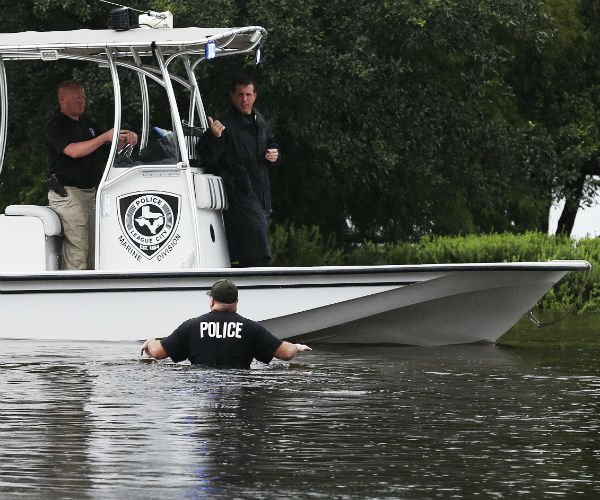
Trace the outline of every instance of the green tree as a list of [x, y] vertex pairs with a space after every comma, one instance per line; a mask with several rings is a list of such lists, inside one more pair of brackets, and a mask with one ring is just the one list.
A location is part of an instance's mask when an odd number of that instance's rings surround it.
[[600, 46], [600, 7], [595, 0], [547, 0], [546, 8], [555, 25], [555, 32], [542, 51], [529, 46], [521, 54], [507, 78], [516, 90], [520, 113], [528, 117], [551, 137], [557, 169], [553, 190], [555, 199], [566, 198], [565, 206], [559, 221], [558, 232], [570, 234], [580, 205], [590, 204], [599, 184], [588, 176], [600, 174], [600, 132], [597, 121], [600, 104], [598, 57]]
[[[581, 11], [555, 8], [562, 0], [415, 0], [358, 1], [218, 0], [200, 5], [194, 0], [155, 1], [150, 3], [130, 2], [131, 6], [173, 11], [176, 26], [223, 26], [262, 25], [269, 31], [261, 66], [252, 65], [252, 56], [210, 60], [198, 66], [197, 75], [208, 114], [216, 116], [229, 106], [228, 81], [232, 75], [245, 71], [256, 77], [259, 95], [257, 105], [267, 116], [283, 152], [284, 166], [272, 171], [274, 221], [319, 227], [342, 244], [369, 239], [375, 241], [416, 240], [428, 234], [461, 234], [507, 230], [517, 232], [544, 227], [552, 192], [577, 177], [582, 149], [591, 152], [594, 135], [592, 109], [585, 113], [591, 92], [572, 92], [559, 107], [552, 107], [552, 83], [540, 84], [549, 74], [560, 77], [558, 62], [572, 49], [571, 63], [584, 56], [577, 51], [578, 38], [569, 43], [562, 25], [571, 26], [572, 14], [583, 20]], [[41, 129], [56, 107], [55, 86], [60, 80], [75, 76], [87, 83], [90, 111], [100, 124], [111, 124], [112, 97], [108, 75], [92, 66], [67, 63], [49, 65], [40, 62], [23, 64], [23, 72], [10, 72], [9, 87], [11, 124], [5, 171], [0, 178], [0, 207], [10, 202], [44, 202], [39, 180], [46, 174]], [[0, 20], [1, 31], [44, 30], [106, 27], [110, 6], [90, 0], [24, 0]], [[124, 90], [123, 100], [136, 123], [137, 93]], [[166, 116], [158, 103], [152, 111], [153, 120]], [[584, 148], [572, 136], [591, 138]], [[563, 120], [564, 126], [552, 125], [555, 114]], [[585, 0], [581, 8], [594, 9], [592, 0]]]
[[511, 229], [520, 230], [539, 227], [553, 180], [553, 153], [548, 136], [519, 115], [513, 90], [504, 78], [519, 48], [524, 45], [542, 48], [552, 28], [541, 2], [484, 2], [474, 1], [354, 2], [301, 3], [282, 13], [270, 2], [253, 2], [254, 14], [271, 30], [274, 56], [266, 65], [271, 90], [268, 116], [278, 116], [278, 131], [293, 156], [286, 161], [288, 168], [274, 175], [277, 190], [275, 220], [294, 214], [296, 223], [316, 223], [342, 241], [366, 238], [374, 240], [417, 239], [426, 234], [449, 234]]

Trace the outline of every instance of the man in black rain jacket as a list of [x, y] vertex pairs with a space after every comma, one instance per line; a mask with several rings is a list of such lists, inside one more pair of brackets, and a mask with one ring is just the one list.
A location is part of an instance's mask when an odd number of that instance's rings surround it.
[[271, 199], [268, 167], [279, 164], [280, 160], [279, 151], [265, 118], [254, 108], [256, 93], [253, 80], [247, 77], [240, 77], [233, 81], [230, 93], [233, 106], [217, 120], [208, 117], [210, 127], [201, 138], [198, 147], [198, 154], [207, 170], [223, 179], [230, 207], [223, 213], [231, 262], [242, 267], [267, 266], [271, 256], [269, 244], [268, 223], [270, 212]]

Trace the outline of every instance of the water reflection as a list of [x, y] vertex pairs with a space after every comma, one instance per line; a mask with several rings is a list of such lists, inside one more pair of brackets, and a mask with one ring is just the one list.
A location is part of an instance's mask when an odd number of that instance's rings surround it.
[[43, 478], [44, 488], [60, 491], [73, 489], [85, 492], [90, 488], [90, 462], [88, 454], [88, 438], [91, 428], [84, 407], [90, 392], [90, 375], [76, 367], [61, 365], [58, 359], [56, 364], [36, 363], [3, 363], [0, 372], [0, 412], [1, 486], [2, 498], [25, 496], [30, 498], [37, 493], [39, 479]]
[[0, 363], [0, 497], [7, 498], [357, 498], [590, 498], [596, 497], [600, 454], [599, 437], [600, 356], [598, 350], [508, 349], [491, 346], [460, 346], [439, 348], [321, 347], [290, 364], [256, 365], [249, 371], [207, 370], [161, 362], [140, 362], [135, 358], [139, 344], [64, 344], [0, 341], [5, 356]]

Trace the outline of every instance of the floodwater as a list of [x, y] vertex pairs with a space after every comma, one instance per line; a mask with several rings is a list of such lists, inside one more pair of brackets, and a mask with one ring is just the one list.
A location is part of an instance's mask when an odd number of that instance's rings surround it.
[[140, 343], [79, 343], [2, 340], [0, 367], [0, 499], [14, 499], [410, 499], [592, 499], [600, 496], [600, 349], [520, 349], [481, 345], [427, 348], [320, 346], [288, 363], [277, 361], [268, 366], [257, 363], [251, 370], [212, 370], [139, 359]]

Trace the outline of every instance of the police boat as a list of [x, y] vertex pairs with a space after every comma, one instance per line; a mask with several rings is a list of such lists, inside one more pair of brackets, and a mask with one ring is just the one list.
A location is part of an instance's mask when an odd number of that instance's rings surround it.
[[[228, 203], [221, 178], [205, 173], [193, 157], [198, 134], [207, 128], [207, 120], [195, 71], [197, 65], [209, 58], [243, 54], [258, 56], [267, 32], [262, 27], [220, 28], [172, 28], [165, 15], [156, 29], [89, 30], [7, 33], [0, 34], [0, 176], [7, 139], [8, 94], [6, 72], [30, 61], [74, 60], [87, 62], [109, 72], [114, 92], [114, 136], [97, 193], [96, 206], [95, 270], [83, 271], [60, 271], [61, 222], [48, 206], [10, 205], [0, 217], [0, 338], [87, 340], [139, 340], [167, 335], [184, 320], [207, 311], [208, 300], [204, 294], [218, 278], [235, 280], [240, 290], [239, 313], [260, 322], [282, 339], [309, 342], [379, 344], [435, 345], [495, 341], [521, 318], [565, 273], [591, 269], [587, 261], [389, 266], [231, 268], [222, 217]], [[121, 126], [121, 94], [118, 70], [137, 73], [142, 106], [141, 149], [153, 149], [148, 84], [154, 82], [161, 88], [170, 107], [172, 131], [164, 132], [158, 156], [132, 162], [117, 152], [118, 132]]]

